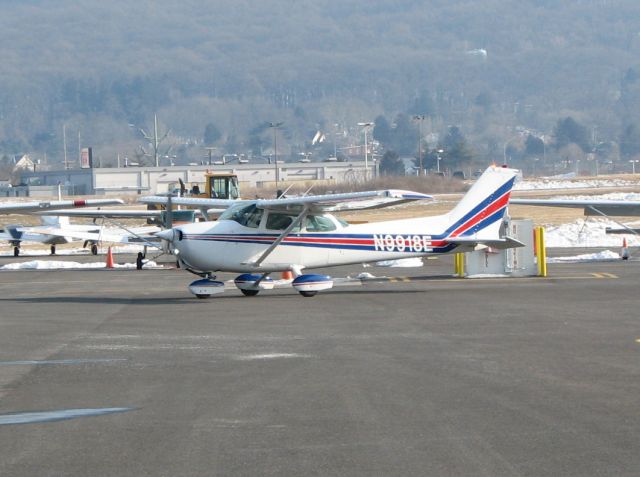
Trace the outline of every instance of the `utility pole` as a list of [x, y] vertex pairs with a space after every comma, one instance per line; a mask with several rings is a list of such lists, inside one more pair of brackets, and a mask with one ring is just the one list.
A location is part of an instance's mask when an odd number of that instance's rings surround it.
[[205, 148], [208, 152], [208, 165], [211, 166], [212, 164], [212, 152], [217, 148], [215, 147], [205, 147]]
[[425, 118], [425, 115], [415, 115], [413, 118], [419, 122], [419, 130], [418, 145], [419, 167], [419, 176], [422, 176], [424, 173], [423, 161], [422, 152], [422, 128], [423, 122]]
[[357, 124], [363, 127], [364, 132], [365, 152], [365, 181], [367, 181], [369, 176], [368, 171], [368, 146], [367, 137], [368, 129], [375, 124], [372, 122], [361, 122]]
[[[159, 160], [158, 149], [160, 145], [167, 137], [171, 130], [167, 130], [164, 135], [160, 138], [158, 138], [158, 131], [157, 116], [158, 115], [154, 114], [154, 133], [152, 137], [147, 134], [144, 129], [140, 128], [140, 132], [143, 134], [144, 138], [151, 142], [154, 150], [153, 152], [154, 162], [155, 167], [159, 167]], [[167, 150], [166, 154], [168, 154], [171, 148], [171, 145]], [[143, 148], [143, 153], [145, 152]]]
[[279, 174], [277, 158], [277, 130], [285, 123], [281, 122], [276, 123], [270, 122], [269, 126], [273, 131], [274, 153], [275, 174], [275, 178], [276, 198], [278, 198], [278, 190]]
[[66, 137], [66, 124], [63, 124], [63, 143], [64, 155], [63, 153], [64, 159], [64, 169], [67, 170], [68, 168], [67, 152]]

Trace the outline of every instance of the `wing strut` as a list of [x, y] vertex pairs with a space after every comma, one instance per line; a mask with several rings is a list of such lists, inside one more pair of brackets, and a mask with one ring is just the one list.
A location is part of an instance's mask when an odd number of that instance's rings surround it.
[[632, 234], [639, 235], [637, 231], [629, 227], [623, 223], [615, 220], [611, 219], [612, 218], [599, 210], [594, 206], [591, 205], [587, 207], [586, 208], [610, 220], [612, 220]]
[[291, 232], [297, 225], [299, 225], [304, 218], [307, 214], [309, 209], [309, 204], [306, 204], [301, 212], [292, 222], [276, 239], [265, 251], [252, 265], [259, 266], [275, 249]]

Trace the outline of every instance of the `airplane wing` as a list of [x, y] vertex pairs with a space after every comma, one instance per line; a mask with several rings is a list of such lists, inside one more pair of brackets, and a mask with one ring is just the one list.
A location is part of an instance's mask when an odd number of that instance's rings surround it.
[[550, 199], [510, 199], [509, 204], [535, 206], [575, 208], [584, 208], [584, 215], [591, 216], [595, 215], [606, 216], [640, 216], [640, 202], [636, 201], [612, 200], [580, 200], [562, 199], [558, 200]]
[[[332, 211], [359, 210], [386, 207], [416, 200], [434, 199], [429, 195], [411, 191], [397, 190], [380, 190], [378, 191], [370, 191], [295, 197], [275, 199], [241, 200], [194, 198], [177, 197], [172, 199], [173, 205], [186, 205], [198, 207], [204, 210], [212, 208], [226, 208], [241, 203], [255, 203], [257, 207], [271, 209], [289, 209], [308, 205], [311, 211]], [[149, 196], [138, 199], [141, 203], [167, 204], [167, 196]]]
[[104, 229], [95, 231], [69, 230], [64, 228], [50, 227], [29, 227], [27, 232], [38, 234], [65, 237], [80, 240], [99, 242], [128, 243], [143, 243], [147, 241], [156, 242], [157, 240], [152, 234], [160, 231], [160, 227], [150, 226], [146, 227], [131, 228], [127, 233], [114, 229]]
[[163, 211], [157, 210], [142, 210], [110, 209], [69, 209], [65, 210], [53, 210], [45, 212], [38, 212], [34, 215], [49, 215], [75, 217], [98, 218], [154, 218], [161, 217]]
[[286, 210], [297, 207], [306, 206], [310, 212], [322, 212], [371, 209], [391, 206], [418, 200], [430, 200], [434, 198], [430, 195], [409, 191], [388, 189], [384, 190], [321, 195], [273, 199], [264, 199], [255, 201], [257, 207], [273, 210], [281, 209]]
[[121, 205], [125, 202], [119, 199], [89, 199], [85, 200], [62, 200], [33, 202], [9, 202], [0, 204], [0, 214], [29, 213], [44, 211], [51, 213], [52, 210], [61, 209], [84, 207], [108, 205]]
[[[195, 198], [193, 197], [172, 197], [171, 201], [173, 205], [182, 206], [188, 206], [197, 207], [205, 210], [209, 208], [219, 208], [224, 209], [241, 202], [245, 202], [249, 203], [255, 201], [249, 201], [226, 199]], [[167, 205], [168, 200], [167, 196], [146, 196], [138, 199], [138, 202], [146, 204], [154, 204]]]

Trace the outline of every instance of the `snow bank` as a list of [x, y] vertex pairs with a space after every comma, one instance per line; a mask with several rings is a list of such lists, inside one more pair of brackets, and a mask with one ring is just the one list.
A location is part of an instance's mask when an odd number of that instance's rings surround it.
[[[547, 247], [620, 247], [622, 244], [623, 236], [605, 233], [607, 227], [619, 229], [620, 225], [609, 219], [589, 218], [588, 220], [584, 219], [578, 219], [574, 222], [557, 226], [546, 226], [545, 241]], [[625, 235], [629, 246], [640, 246], [640, 237], [633, 235]]]

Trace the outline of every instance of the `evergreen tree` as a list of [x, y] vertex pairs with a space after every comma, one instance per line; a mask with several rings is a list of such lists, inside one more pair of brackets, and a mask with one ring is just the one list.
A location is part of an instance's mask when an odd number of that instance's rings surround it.
[[378, 141], [384, 145], [389, 145], [391, 138], [391, 127], [388, 121], [385, 117], [381, 115], [376, 118], [374, 122], [373, 135], [374, 139]]
[[221, 137], [221, 133], [217, 127], [212, 123], [208, 123], [205, 128], [204, 135], [204, 141], [205, 145], [210, 146], [216, 143]]
[[405, 175], [405, 170], [403, 162], [400, 160], [399, 156], [396, 152], [391, 150], [387, 150], [383, 156], [380, 165], [380, 173], [387, 176], [394, 175]]
[[559, 120], [554, 130], [554, 135], [556, 139], [555, 148], [559, 150], [572, 143], [577, 145], [585, 152], [590, 151], [590, 140], [588, 130], [583, 126], [570, 117]]
[[450, 168], [457, 168], [472, 161], [473, 155], [468, 146], [465, 138], [460, 130], [457, 126], [450, 126], [446, 135], [442, 143], [443, 154], [441, 156], [446, 162]]

